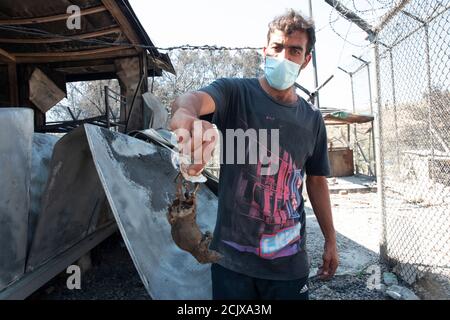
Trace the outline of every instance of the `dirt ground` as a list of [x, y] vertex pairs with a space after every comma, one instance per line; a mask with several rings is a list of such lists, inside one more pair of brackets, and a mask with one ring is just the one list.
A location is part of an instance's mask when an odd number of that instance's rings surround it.
[[[383, 292], [375, 290], [370, 290], [367, 284], [371, 274], [367, 274], [367, 268], [375, 266], [379, 267], [381, 272], [386, 271], [386, 267], [380, 264], [379, 259], [378, 239], [380, 222], [376, 206], [376, 193], [366, 193], [330, 194], [333, 214], [333, 220], [337, 234], [337, 239], [340, 262], [336, 275], [332, 280], [325, 282], [317, 279], [311, 281], [311, 299], [324, 300], [382, 300], [387, 299]], [[323, 249], [323, 237], [319, 226], [308, 201], [306, 201], [307, 223], [307, 248], [311, 261], [311, 276], [315, 273], [322, 261], [321, 257]]]
[[146, 300], [150, 299], [127, 250], [119, 232], [116, 232], [91, 251], [91, 257], [92, 267], [81, 275], [81, 290], [71, 290], [67, 289], [66, 281], [70, 275], [65, 273], [60, 274], [28, 298], [34, 300]]
[[[334, 279], [324, 282], [312, 276], [310, 283], [310, 298], [314, 300], [379, 300], [390, 299], [383, 292], [369, 289], [367, 285], [370, 276], [367, 272], [367, 268], [374, 265], [380, 267], [381, 272], [387, 271], [385, 267], [379, 264], [378, 248], [379, 222], [376, 206], [376, 193], [359, 193], [345, 195], [335, 194], [331, 195], [333, 210], [334, 221], [338, 236], [338, 246], [340, 255], [341, 265]], [[139, 300], [150, 299], [142, 283], [119, 233], [115, 234], [96, 247], [91, 253], [92, 267], [82, 275], [82, 290], [68, 290], [66, 284], [69, 274], [61, 273], [28, 299], [51, 300], [73, 300], [86, 299], [93, 300], [97, 299], [108, 300]], [[311, 262], [311, 275], [315, 275], [316, 267], [320, 264], [323, 245], [323, 240], [319, 226], [312, 211], [308, 207], [310, 202], [306, 202], [307, 212], [307, 245]]]

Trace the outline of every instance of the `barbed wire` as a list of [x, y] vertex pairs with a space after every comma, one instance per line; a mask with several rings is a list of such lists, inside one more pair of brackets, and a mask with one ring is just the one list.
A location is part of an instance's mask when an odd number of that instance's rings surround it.
[[352, 2], [353, 10], [358, 13], [363, 14], [372, 13], [372, 14], [378, 11], [382, 11], [391, 8], [395, 2], [394, 0], [386, 0], [385, 2], [377, 0], [377, 2], [380, 3], [380, 7], [376, 7], [374, 3], [373, 4], [370, 0], [366, 0], [366, 2], [370, 7], [370, 9], [358, 9], [357, 5], [355, 0], [352, 0]]
[[[139, 44], [133, 44], [126, 42], [110, 41], [106, 41], [99, 39], [86, 39], [76, 35], [72, 36], [59, 34], [50, 32], [40, 29], [11, 25], [1, 25], [0, 30], [12, 31], [23, 34], [37, 36], [52, 39], [58, 39], [70, 41], [74, 41], [89, 44], [97, 45], [114, 46], [127, 48], [132, 47], [168, 52], [176, 50], [197, 50], [218, 51], [229, 50], [227, 51], [250, 50], [262, 50], [264, 47], [258, 47], [246, 46], [238, 47], [211, 45], [191, 45], [187, 44], [167, 47], [162, 47]], [[340, 18], [338, 15], [335, 19], [332, 19], [332, 15], [336, 8], [334, 7], [330, 13], [329, 23], [316, 30], [316, 34], [330, 26], [334, 33], [347, 42], [346, 37], [342, 36], [334, 27], [333, 24], [337, 22]], [[350, 42], [350, 44], [360, 47], [365, 47]], [[357, 11], [356, 4], [354, 6]], [[394, 0], [387, 0], [390, 2]]]
[[[343, 14], [348, 13], [356, 13], [364, 15], [364, 20], [369, 23], [373, 23], [378, 20], [382, 16], [375, 13], [379, 12], [383, 12], [391, 8], [395, 5], [396, 1], [394, 0], [376, 0], [381, 6], [376, 6], [374, 1], [366, 0], [366, 4], [371, 8], [365, 9], [360, 9], [356, 4], [356, 0], [347, 0], [343, 5], [343, 7], [347, 8], [347, 12], [343, 12]], [[358, 44], [348, 40], [348, 34], [344, 37], [341, 33], [337, 31], [336, 24], [341, 19], [345, 19], [347, 22], [352, 24], [353, 22], [346, 19], [341, 16], [342, 13], [338, 13], [337, 7], [339, 4], [337, 1], [336, 4], [331, 8], [329, 18], [329, 25], [331, 30], [340, 38], [347, 43], [355, 47], [364, 49], [371, 45], [370, 43], [364, 44]], [[333, 14], [337, 12], [337, 17], [333, 20]], [[372, 13], [371, 18], [367, 17], [370, 15], [367, 13]], [[353, 7], [352, 9], [349, 4]], [[375, 18], [373, 17], [378, 16]]]
[[227, 50], [231, 51], [246, 50], [262, 50], [264, 47], [256, 47], [246, 46], [238, 47], [211, 45], [191, 45], [187, 44], [167, 47], [162, 47], [139, 44], [133, 44], [126, 42], [114, 42], [97, 39], [84, 39], [79, 36], [71, 36], [53, 33], [40, 29], [25, 27], [21, 27], [10, 25], [0, 25], [0, 30], [12, 31], [23, 34], [45, 37], [51, 39], [58, 39], [70, 41], [75, 41], [90, 44], [113, 46], [129, 48], [130, 47], [134, 47], [152, 50], [164, 51], [185, 50], [196, 50], [219, 51]]
[[[329, 21], [329, 25], [332, 31], [340, 38], [346, 43], [351, 45], [355, 47], [362, 48], [367, 48], [370, 44], [368, 43], [364, 45], [357, 44], [348, 40], [348, 32], [347, 35], [345, 37], [340, 33], [336, 30], [335, 25], [339, 19], [339, 15], [338, 14], [338, 18], [333, 21], [332, 22], [333, 12], [336, 11], [336, 7], [333, 7], [331, 11], [330, 10]], [[350, 24], [354, 24], [353, 23], [347, 20]]]
[[163, 51], [184, 50], [197, 50], [218, 51], [227, 50], [229, 51], [250, 50], [261, 50], [265, 47], [252, 47], [248, 46], [240, 47], [231, 47], [212, 45], [189, 45], [185, 44], [187, 45], [176, 46], [164, 48], [155, 47], [159, 50]]
[[[239, 47], [211, 45], [191, 45], [187, 44], [167, 47], [162, 47], [139, 44], [132, 44], [128, 42], [106, 41], [99, 39], [84, 39], [80, 36], [72, 36], [59, 34], [50, 32], [40, 29], [11, 25], [0, 25], [0, 30], [12, 31], [23, 34], [43, 37], [53, 39], [58, 39], [70, 41], [75, 41], [83, 43], [97, 45], [114, 46], [128, 48], [132, 47], [139, 48], [169, 52], [176, 50], [194, 50], [217, 51], [221, 51], [226, 50], [230, 51], [249, 50], [262, 50], [264, 47], [259, 47], [245, 46]], [[351, 3], [354, 11], [361, 14], [373, 13], [373, 16], [377, 12], [391, 8], [396, 2], [396, 0], [365, 0], [370, 7], [369, 9], [360, 9], [357, 5], [355, 0], [349, 0], [345, 3], [345, 7], [351, 7], [347, 4]], [[339, 14], [333, 20], [333, 13], [337, 12], [336, 8], [337, 4], [331, 8], [328, 23], [320, 28], [316, 29], [316, 33], [318, 33], [329, 27], [336, 35], [349, 44], [356, 47], [363, 48], [367, 47], [369, 45], [362, 45], [354, 43], [348, 40], [348, 36], [344, 36], [336, 30], [335, 25], [342, 18]], [[379, 3], [378, 7], [375, 3]], [[348, 13], [352, 10], [348, 9]]]

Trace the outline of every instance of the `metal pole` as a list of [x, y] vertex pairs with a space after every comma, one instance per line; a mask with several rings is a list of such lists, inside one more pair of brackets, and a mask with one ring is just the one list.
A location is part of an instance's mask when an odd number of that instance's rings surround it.
[[[369, 81], [369, 89], [370, 109], [370, 114], [374, 115], [373, 114], [373, 106], [372, 87], [372, 81], [370, 77], [370, 66], [371, 65], [367, 64], [367, 74]], [[374, 174], [375, 176], [377, 175], [377, 171], [376, 164], [377, 160], [375, 154], [376, 154], [375, 149], [375, 136], [373, 124], [373, 120], [372, 123], [372, 144], [373, 158], [374, 156], [373, 163]]]
[[[370, 105], [370, 109], [372, 116], [374, 112], [373, 107], [372, 85], [371, 80], [371, 78], [370, 65], [368, 64], [367, 63], [368, 79], [369, 91]], [[371, 122], [372, 128], [372, 133], [371, 131], [372, 139], [372, 146], [373, 156], [374, 158], [376, 153], [375, 146], [374, 126], [373, 121]], [[375, 162], [375, 159], [372, 161], [371, 161], [374, 168], [374, 174], [376, 177], [377, 173]], [[371, 157], [370, 157], [371, 159], [373, 158]]]
[[366, 21], [340, 3], [339, 1], [335, 0], [325, 0], [325, 2], [331, 6], [337, 11], [344, 17], [351, 22], [352, 22], [367, 33], [369, 37], [369, 40], [372, 42], [375, 38], [376, 33], [373, 31], [373, 27]]
[[[356, 111], [355, 101], [354, 88], [353, 73], [349, 73], [351, 81], [351, 85], [352, 101], [353, 112], [355, 115]], [[357, 133], [356, 124], [353, 124], [354, 139], [353, 150], [354, 153], [357, 152], [357, 143], [358, 145], [357, 138]], [[359, 174], [359, 167], [357, 161], [355, 161], [355, 165], [356, 173]]]
[[387, 225], [386, 211], [386, 207], [384, 189], [384, 156], [382, 147], [383, 143], [383, 122], [381, 89], [380, 70], [380, 55], [378, 42], [374, 42], [374, 47], [376, 82], [376, 99], [375, 97], [376, 105], [375, 119], [376, 139], [376, 155], [377, 177], [376, 175], [377, 183], [377, 189], [379, 201], [382, 226], [381, 227], [382, 232], [380, 242], [380, 256], [383, 261], [388, 261]]
[[[318, 88], [318, 74], [317, 67], [316, 50], [315, 45], [312, 51], [312, 58], [314, 73], [314, 78], [315, 88]], [[309, 0], [309, 10], [310, 18], [313, 19], [313, 13], [312, 4], [312, 0]], [[316, 93], [315, 101], [315, 105], [320, 109], [320, 103], [319, 96], [319, 92]]]
[[107, 127], [109, 130], [110, 126], [110, 120], [109, 109], [108, 92], [108, 86], [104, 86], [104, 95], [105, 103], [106, 121]]
[[350, 126], [348, 123], [347, 128], [347, 133], [348, 147], [350, 148], [351, 141], [351, 137]]
[[379, 25], [372, 29], [373, 30], [375, 31], [375, 34], [378, 34], [397, 14], [403, 10], [406, 5], [408, 5], [411, 0], [401, 0], [396, 6], [386, 13], [384, 17], [383, 16]]
[[[372, 88], [371, 77], [370, 66], [370, 62], [363, 59], [354, 55], [352, 55], [354, 58], [364, 63], [364, 68], [365, 66], [367, 68], [368, 76], [369, 100], [370, 106], [370, 112], [372, 116], [373, 114], [373, 105]], [[374, 129], [374, 125], [373, 120], [371, 123], [372, 131], [371, 133], [372, 145], [369, 149], [369, 158], [370, 162], [369, 167], [373, 166], [374, 177], [375, 175], [376, 177], [376, 166], [375, 161], [372, 161], [372, 157], [371, 152], [373, 152], [373, 156], [374, 158], [376, 153], [375, 148], [376, 148], [375, 143]], [[371, 170], [371, 168], [368, 169]]]

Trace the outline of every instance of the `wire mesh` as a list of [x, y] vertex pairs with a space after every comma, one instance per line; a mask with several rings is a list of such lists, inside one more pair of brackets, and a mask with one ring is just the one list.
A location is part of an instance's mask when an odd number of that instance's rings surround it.
[[377, 57], [379, 68], [378, 80], [381, 135], [382, 172], [383, 214], [383, 240], [384, 256], [396, 265], [396, 270], [404, 280], [411, 284], [422, 278], [437, 280], [448, 296], [450, 284], [450, 98], [450, 1], [421, 1], [415, 0], [410, 2], [391, 19], [379, 33], [377, 42], [380, 49]]
[[[351, 92], [351, 112], [363, 115], [374, 115], [373, 104], [374, 106], [373, 95], [372, 65], [370, 51], [365, 50], [360, 56], [353, 56], [347, 65], [340, 67], [340, 70], [348, 75], [348, 87]], [[372, 123], [366, 123], [364, 124], [353, 124], [348, 127], [346, 136], [349, 142], [346, 146], [353, 150], [355, 173], [370, 176], [376, 176], [375, 143]], [[329, 134], [332, 139], [336, 139], [336, 132], [332, 130], [328, 130]]]

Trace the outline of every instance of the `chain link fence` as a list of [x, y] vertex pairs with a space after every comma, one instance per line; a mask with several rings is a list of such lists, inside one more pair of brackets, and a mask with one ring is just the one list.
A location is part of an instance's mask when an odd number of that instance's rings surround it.
[[413, 0], [397, 11], [379, 32], [376, 44], [377, 82], [377, 89], [380, 126], [380, 153], [382, 214], [383, 228], [381, 251], [383, 257], [395, 267], [394, 271], [410, 284], [422, 281], [432, 285], [438, 296], [450, 298], [450, 31], [450, 0], [438, 1], [425, 1]]
[[[351, 111], [356, 114], [374, 116], [373, 103], [373, 95], [371, 59], [370, 51], [365, 50], [360, 56], [352, 56], [352, 60], [348, 65], [339, 67], [340, 71], [345, 73], [348, 77], [348, 87], [351, 92]], [[372, 123], [365, 123], [361, 124], [353, 124], [348, 126], [346, 134], [342, 134], [342, 138], [345, 138], [348, 142], [348, 146], [353, 150], [354, 158], [354, 168], [355, 174], [360, 174], [373, 177], [377, 176], [376, 175], [375, 146], [374, 132]], [[330, 133], [335, 135], [331, 129]]]

